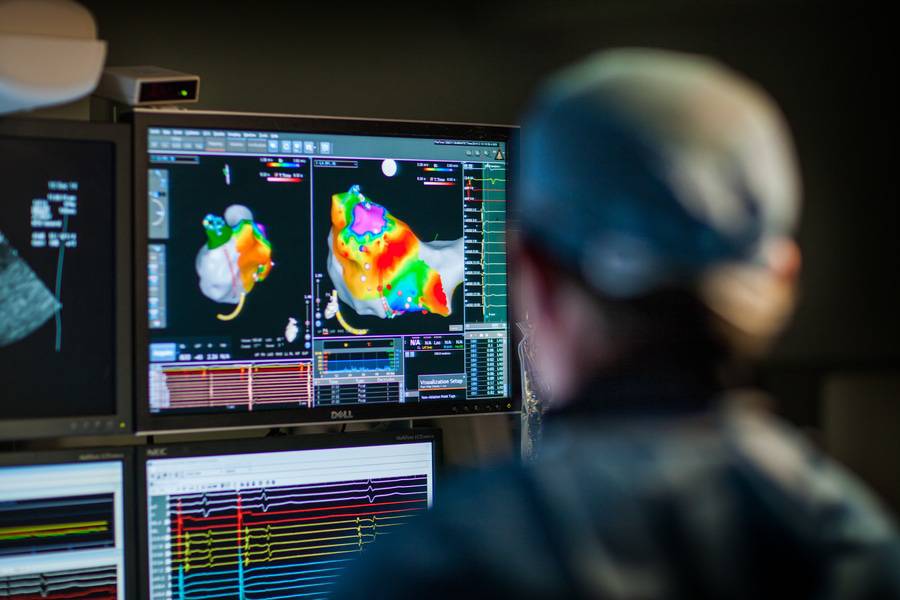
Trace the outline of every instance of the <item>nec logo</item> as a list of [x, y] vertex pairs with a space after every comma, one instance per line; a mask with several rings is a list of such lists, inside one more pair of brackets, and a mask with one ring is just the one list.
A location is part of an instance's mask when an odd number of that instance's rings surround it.
[[340, 410], [336, 411], [331, 411], [330, 416], [331, 420], [340, 420], [353, 419], [353, 415], [351, 410]]
[[167, 456], [167, 448], [148, 448], [146, 452], [147, 452], [147, 456], [152, 457]]

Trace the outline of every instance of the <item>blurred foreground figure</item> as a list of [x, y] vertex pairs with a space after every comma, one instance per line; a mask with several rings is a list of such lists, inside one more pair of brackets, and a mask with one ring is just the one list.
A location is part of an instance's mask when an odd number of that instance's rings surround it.
[[529, 467], [497, 469], [471, 477], [440, 497], [436, 509], [408, 530], [379, 539], [344, 578], [340, 598], [458, 598], [481, 597], [655, 599], [660, 598], [900, 598], [900, 543], [888, 519], [861, 486], [769, 414], [760, 393], [741, 389], [741, 368], [762, 354], [790, 316], [801, 256], [790, 235], [799, 213], [798, 173], [789, 135], [778, 111], [762, 90], [720, 65], [704, 58], [659, 51], [622, 50], [602, 53], [562, 73], [544, 88], [523, 123], [518, 202], [521, 236], [510, 241], [520, 307], [533, 326], [539, 376], [552, 388], [553, 400], [538, 461]]

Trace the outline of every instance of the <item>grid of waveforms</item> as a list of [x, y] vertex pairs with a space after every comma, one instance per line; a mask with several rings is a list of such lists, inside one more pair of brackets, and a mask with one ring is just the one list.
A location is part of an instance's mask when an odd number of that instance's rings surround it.
[[0, 577], [0, 598], [7, 600], [117, 600], [117, 569], [114, 565], [102, 567], [51, 571], [39, 573]]
[[115, 547], [114, 514], [114, 497], [112, 493], [102, 494], [21, 500], [0, 502], [0, 557], [28, 554], [106, 548]]
[[270, 362], [257, 362], [250, 365], [243, 363], [198, 363], [165, 365], [162, 369], [161, 376], [164, 383], [155, 393], [166, 396], [153, 398], [151, 404], [172, 409], [207, 409], [237, 407], [247, 410], [270, 407], [283, 408], [287, 406], [310, 406], [312, 401], [312, 368], [309, 361], [274, 361]]
[[292, 598], [326, 598], [348, 559], [378, 538], [389, 534], [428, 507], [428, 475], [419, 475], [263, 488], [252, 488], [235, 491], [174, 495], [168, 497], [171, 549], [170, 586], [174, 597], [184, 600], [208, 600], [230, 598], [257, 600]]

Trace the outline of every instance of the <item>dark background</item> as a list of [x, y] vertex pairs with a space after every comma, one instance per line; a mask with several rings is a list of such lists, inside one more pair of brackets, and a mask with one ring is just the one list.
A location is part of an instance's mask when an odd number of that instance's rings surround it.
[[[169, 170], [169, 240], [149, 240], [166, 245], [167, 328], [151, 331], [152, 341], [199, 342], [208, 339], [230, 338], [232, 356], [236, 359], [252, 357], [252, 351], [239, 350], [239, 339], [257, 337], [283, 337], [289, 316], [295, 318], [300, 331], [294, 343], [286, 346], [284, 350], [303, 351], [306, 309], [304, 296], [310, 294], [309, 203], [309, 167], [307, 159], [297, 170], [305, 175], [301, 183], [269, 183], [259, 176], [260, 171], [273, 171], [257, 158], [202, 156], [198, 165], [153, 166]], [[254, 221], [263, 225], [267, 239], [271, 242], [273, 267], [265, 279], [257, 283], [246, 297], [241, 313], [231, 321], [220, 321], [215, 315], [231, 313], [237, 305], [217, 302], [204, 295], [200, 288], [195, 263], [198, 252], [208, 241], [202, 222], [207, 213], [223, 217], [226, 209], [233, 204], [245, 205], [253, 214]], [[222, 171], [226, 163], [230, 166], [231, 185], [226, 185]]]
[[55, 352], [56, 320], [52, 317], [26, 337], [0, 349], [0, 378], [1, 382], [0, 419], [15, 419], [108, 415], [114, 413], [114, 302], [115, 284], [114, 261], [115, 249], [113, 192], [114, 160], [112, 144], [74, 141], [23, 140], [2, 138], [0, 142], [0, 180], [5, 184], [0, 196], [0, 228], [12, 246], [51, 293], [55, 293], [59, 248], [31, 248], [31, 206], [33, 198], [46, 198], [49, 180], [78, 181], [79, 190], [65, 193], [77, 195], [77, 214], [69, 218], [67, 231], [77, 232], [77, 248], [65, 248], [60, 292], [62, 333], [60, 352]]
[[[771, 92], [784, 111], [797, 139], [806, 199], [799, 239], [804, 255], [801, 304], [792, 325], [761, 373], [761, 379], [775, 394], [786, 417], [815, 433], [822, 423], [826, 384], [839, 374], [896, 375], [900, 362], [897, 275], [898, 270], [897, 199], [891, 176], [894, 172], [896, 103], [887, 89], [896, 77], [892, 23], [873, 3], [834, 3], [805, 0], [512, 0], [427, 5], [406, 2], [334, 4], [333, 9], [310, 8], [311, 3], [177, 2], [131, 3], [83, 0], [98, 19], [100, 37], [109, 41], [109, 65], [155, 64], [201, 75], [201, 108], [412, 119], [515, 123], [534, 86], [548, 73], [592, 51], [615, 46], [651, 46], [709, 54], [747, 74]], [[898, 421], [878, 416], [850, 437], [894, 440], [883, 447], [883, 456], [900, 456], [896, 434], [869, 428]], [[487, 451], [502, 429], [470, 435], [473, 446]], [[466, 435], [462, 425], [447, 419], [447, 436]], [[891, 475], [895, 506], [900, 507], [896, 467]], [[854, 406], [856, 386], [850, 385], [845, 406]], [[895, 382], [888, 406], [900, 404]]]
[[[415, 179], [420, 176], [443, 175], [426, 173], [412, 161], [397, 161], [398, 169], [394, 177], [386, 177], [381, 170], [382, 160], [359, 160], [357, 169], [314, 167], [314, 262], [316, 273], [323, 273], [322, 301], [334, 287], [327, 270], [328, 251], [327, 240], [331, 225], [331, 199], [333, 194], [347, 192], [353, 184], [359, 185], [361, 193], [372, 201], [381, 205], [396, 218], [405, 222], [422, 242], [456, 240], [463, 236], [462, 168], [459, 162], [453, 174], [458, 182], [453, 186], [425, 186]], [[446, 317], [431, 313], [424, 315], [413, 311], [391, 319], [383, 319], [373, 316], [361, 315], [341, 301], [341, 313], [353, 327], [369, 329], [371, 335], [448, 333], [449, 324], [463, 324], [463, 286], [461, 282], [451, 297], [446, 289], [452, 312]], [[336, 320], [322, 321], [330, 330], [341, 329]], [[452, 163], [439, 163], [443, 166]]]
[[653, 46], [710, 54], [745, 73], [769, 90], [784, 110], [795, 134], [802, 166], [806, 201], [800, 241], [805, 253], [802, 306], [775, 359], [810, 365], [862, 364], [900, 359], [894, 313], [899, 298], [892, 280], [900, 253], [894, 192], [885, 182], [895, 109], [885, 89], [893, 76], [881, 52], [887, 48], [875, 14], [862, 7], [787, 0], [644, 0], [500, 1], [414, 10], [404, 2], [313, 11], [298, 3], [272, 8], [253, 3], [188, 2], [120, 3], [85, 0], [98, 21], [100, 37], [110, 42], [108, 65], [154, 64], [198, 74], [202, 77], [200, 108], [390, 118], [515, 123], [534, 86], [548, 73], [594, 50], [621, 45]]

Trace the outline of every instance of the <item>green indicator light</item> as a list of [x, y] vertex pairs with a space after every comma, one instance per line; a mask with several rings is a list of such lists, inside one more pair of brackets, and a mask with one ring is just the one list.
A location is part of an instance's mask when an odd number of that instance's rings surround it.
[[180, 95], [183, 97], [187, 97], [188, 93], [188, 91], [184, 89], [180, 90]]

